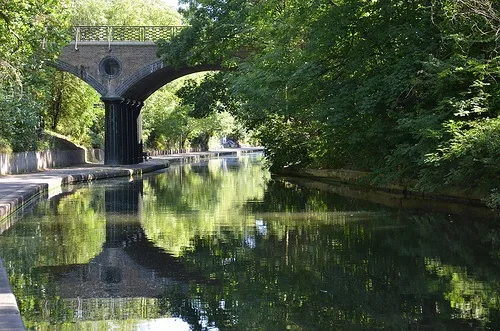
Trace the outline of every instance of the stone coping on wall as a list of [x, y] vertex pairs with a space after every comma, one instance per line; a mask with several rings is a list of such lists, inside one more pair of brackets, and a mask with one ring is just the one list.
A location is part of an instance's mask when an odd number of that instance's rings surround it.
[[120, 166], [115, 167], [93, 164], [89, 164], [61, 169], [52, 169], [45, 171], [28, 174], [0, 176], [0, 235], [5, 230], [7, 225], [2, 220], [32, 199], [34, 197], [41, 194], [54, 195], [60, 192], [61, 188], [65, 185], [82, 182], [115, 177], [139, 175], [143, 173], [155, 171], [163, 168], [168, 167], [168, 163], [160, 162], [149, 162], [136, 165]]

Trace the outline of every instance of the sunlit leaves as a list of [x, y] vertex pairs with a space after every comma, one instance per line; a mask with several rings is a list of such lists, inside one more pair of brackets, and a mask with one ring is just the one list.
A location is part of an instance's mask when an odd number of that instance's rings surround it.
[[67, 1], [50, 0], [36, 1], [2, 0], [0, 8], [0, 113], [4, 123], [0, 129], [0, 136], [8, 141], [15, 151], [37, 149], [37, 131], [40, 127], [40, 116], [43, 111], [43, 105], [48, 93], [44, 80], [39, 73], [43, 68], [45, 62], [54, 58], [62, 43], [66, 41], [67, 19], [66, 11], [67, 7]]
[[[345, 167], [376, 171], [379, 180], [430, 189], [438, 189], [452, 182], [436, 178], [457, 178], [454, 183], [459, 183], [457, 172], [427, 156], [451, 149], [459, 143], [454, 137], [463, 130], [452, 131], [448, 124], [456, 120], [464, 121], [464, 127], [475, 128], [488, 118], [497, 118], [500, 107], [498, 40], [500, 25], [498, 1], [488, 0], [393, 1], [389, 0], [367, 1], [303, 1], [293, 0], [281, 1], [202, 0], [183, 2], [189, 5], [184, 15], [192, 27], [160, 49], [165, 59], [173, 64], [209, 62], [218, 59], [235, 65], [236, 70], [225, 75], [229, 92], [240, 106], [234, 112], [248, 127], [260, 130], [261, 141], [267, 148], [267, 157], [277, 168], [293, 165], [304, 167]], [[498, 160], [489, 150], [478, 145], [483, 158]], [[490, 189], [499, 186], [498, 181], [492, 181], [475, 172]], [[453, 162], [467, 164], [465, 153]], [[468, 183], [467, 176], [462, 179], [462, 185]], [[231, 34], [229, 28], [239, 33]]]
[[144, 0], [136, 1], [132, 0], [128, 1], [118, 0], [72, 0], [71, 9], [71, 22], [75, 25], [102, 25], [135, 26], [156, 26], [181, 25], [181, 16], [172, 8], [167, 6], [160, 0]]
[[213, 113], [228, 112], [234, 111], [237, 106], [232, 98], [232, 94], [229, 93], [227, 83], [227, 79], [223, 73], [212, 73], [204, 76], [201, 82], [194, 80], [186, 80], [184, 85], [175, 93], [180, 97], [182, 104], [191, 106], [192, 109], [189, 115], [196, 118], [201, 118], [206, 117]]
[[87, 147], [103, 145], [103, 141], [97, 137], [103, 134], [104, 109], [101, 105], [98, 93], [87, 84], [76, 77], [68, 73], [52, 70], [47, 70], [48, 78], [50, 82], [51, 98], [46, 104], [46, 108], [44, 112], [45, 128], [49, 130], [63, 134], [76, 143]]
[[459, 186], [464, 179], [475, 189], [480, 189], [483, 185], [487, 188], [491, 188], [491, 183], [495, 184], [497, 176], [500, 171], [500, 166], [498, 165], [497, 158], [500, 153], [500, 143], [498, 139], [500, 132], [500, 119], [498, 118], [479, 120], [473, 122], [455, 121], [450, 121], [445, 124], [447, 130], [451, 137], [451, 139], [439, 147], [438, 151], [427, 155], [427, 162], [436, 167], [441, 167], [447, 171], [444, 179], [447, 184], [454, 186]]

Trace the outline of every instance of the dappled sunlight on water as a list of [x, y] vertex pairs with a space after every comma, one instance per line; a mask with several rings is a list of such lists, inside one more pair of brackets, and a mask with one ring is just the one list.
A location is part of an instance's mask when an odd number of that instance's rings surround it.
[[500, 230], [494, 222], [439, 213], [390, 208], [382, 204], [359, 200], [317, 187], [271, 177], [263, 168], [258, 154], [241, 158], [229, 158], [173, 167], [163, 172], [130, 181], [121, 178], [78, 187], [73, 193], [61, 195], [41, 203], [13, 227], [0, 236], [0, 254], [7, 269], [26, 327], [35, 330], [270, 330], [399, 329], [500, 329]]

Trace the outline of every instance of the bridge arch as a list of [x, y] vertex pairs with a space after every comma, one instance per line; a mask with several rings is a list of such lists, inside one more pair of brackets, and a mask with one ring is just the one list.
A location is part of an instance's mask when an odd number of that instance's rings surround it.
[[58, 59], [49, 64], [57, 69], [68, 72], [83, 80], [91, 86], [101, 95], [101, 99], [105, 105], [105, 165], [120, 165], [140, 163], [143, 159], [142, 128], [141, 110], [145, 101], [150, 95], [169, 82], [186, 75], [204, 71], [221, 70], [220, 64], [207, 64], [192, 66], [173, 67], [165, 65], [157, 56], [156, 40], [170, 38], [180, 31], [183, 27], [176, 26], [154, 27], [141, 27], [82, 26], [74, 28], [74, 40], [61, 51]]
[[187, 66], [176, 68], [170, 66], [166, 66], [161, 60], [154, 63], [146, 65], [129, 78], [116, 89], [116, 94], [129, 99], [141, 100], [145, 100], [152, 94], [163, 86], [172, 81], [181, 77], [194, 73], [207, 71], [222, 70], [221, 66], [218, 64], [213, 65], [209, 64], [205, 65]]

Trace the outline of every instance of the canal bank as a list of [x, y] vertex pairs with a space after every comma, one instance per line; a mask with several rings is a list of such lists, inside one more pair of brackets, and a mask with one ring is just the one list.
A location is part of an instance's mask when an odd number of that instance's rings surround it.
[[486, 202], [487, 192], [478, 192], [464, 191], [457, 189], [448, 189], [434, 192], [424, 191], [416, 191], [403, 186], [376, 184], [370, 181], [371, 172], [343, 169], [312, 169], [294, 170], [284, 169], [277, 173], [279, 176], [303, 178], [319, 182], [330, 183], [335, 185], [342, 184], [357, 188], [361, 190], [376, 192], [383, 194], [398, 195], [399, 198], [411, 200], [434, 201], [474, 207], [487, 208]]
[[[18, 211], [21, 215], [24, 208], [28, 208], [39, 199], [44, 199], [59, 194], [65, 186], [81, 182], [85, 182], [108, 178], [134, 176], [167, 168], [170, 164], [196, 162], [200, 160], [223, 156], [238, 155], [262, 151], [262, 148], [240, 148], [206, 152], [197, 152], [181, 154], [175, 154], [153, 157], [146, 162], [134, 165], [118, 166], [107, 166], [100, 164], [85, 164], [78, 166], [61, 169], [51, 169], [46, 171], [28, 174], [7, 176], [0, 176], [0, 235], [16, 222], [17, 217], [8, 217]], [[0, 330], [25, 330], [15, 298], [11, 290], [7, 274], [0, 258]]]

